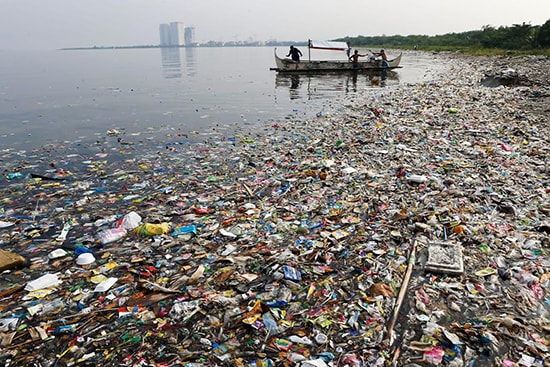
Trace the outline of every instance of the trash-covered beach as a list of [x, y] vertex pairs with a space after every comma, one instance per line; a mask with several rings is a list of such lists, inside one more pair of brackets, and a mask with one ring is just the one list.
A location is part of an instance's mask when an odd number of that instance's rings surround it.
[[438, 55], [449, 63], [446, 71], [429, 82], [366, 91], [350, 98], [328, 101], [314, 118], [305, 118], [299, 110], [280, 121], [267, 121], [260, 127], [237, 127], [234, 132], [219, 126], [196, 132], [178, 132], [165, 141], [140, 140], [114, 129], [85, 147], [45, 146], [30, 152], [3, 151], [0, 217], [0, 364], [7, 366], [390, 366], [442, 365], [447, 366], [550, 366], [550, 198], [549, 59], [540, 57], [472, 57]]

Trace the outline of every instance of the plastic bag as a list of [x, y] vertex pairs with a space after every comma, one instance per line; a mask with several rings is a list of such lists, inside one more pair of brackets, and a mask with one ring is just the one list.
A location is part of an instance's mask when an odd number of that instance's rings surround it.
[[159, 235], [168, 233], [170, 229], [170, 225], [167, 221], [162, 223], [157, 224], [149, 223], [144, 223], [136, 228], [136, 232], [141, 236], [143, 237], [150, 236]]

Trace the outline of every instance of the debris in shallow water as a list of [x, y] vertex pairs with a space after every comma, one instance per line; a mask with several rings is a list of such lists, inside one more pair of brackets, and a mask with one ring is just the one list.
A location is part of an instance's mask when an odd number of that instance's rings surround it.
[[[26, 257], [29, 266], [5, 270], [1, 282], [2, 363], [25, 365], [30, 361], [63, 366], [85, 363], [97, 365], [295, 365], [384, 365], [396, 360], [397, 365], [423, 360], [436, 364], [493, 365], [501, 363], [540, 365], [548, 360], [548, 224], [550, 203], [546, 168], [548, 121], [521, 109], [525, 97], [536, 93], [504, 88], [486, 89], [471, 82], [476, 73], [458, 61], [445, 79], [365, 95], [352, 101], [327, 101], [320, 115], [305, 121], [296, 117], [276, 123], [266, 122], [265, 130], [237, 131], [233, 135], [190, 133], [202, 141], [177, 145], [178, 149], [164, 149], [170, 141], [130, 151], [122, 139], [86, 156], [63, 154], [63, 169], [72, 173], [67, 180], [49, 180], [61, 161], [48, 152], [19, 157], [24, 164], [14, 165], [22, 176], [3, 180], [0, 235], [3, 249]], [[405, 297], [391, 336], [387, 328], [403, 289]], [[403, 284], [408, 269], [412, 269], [409, 286]], [[96, 260], [78, 264], [80, 257]], [[414, 243], [418, 244], [417, 256], [412, 256]]]

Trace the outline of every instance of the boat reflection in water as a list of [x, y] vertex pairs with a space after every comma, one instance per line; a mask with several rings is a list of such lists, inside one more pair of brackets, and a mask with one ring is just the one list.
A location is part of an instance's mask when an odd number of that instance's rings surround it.
[[399, 84], [399, 76], [398, 72], [391, 70], [363, 70], [359, 71], [311, 72], [304, 73], [288, 72], [277, 72], [275, 79], [275, 88], [289, 88], [290, 99], [298, 99], [305, 98], [309, 100], [314, 99], [320, 99], [330, 97], [334, 97], [342, 94], [355, 93], [364, 89], [373, 88], [382, 88]]

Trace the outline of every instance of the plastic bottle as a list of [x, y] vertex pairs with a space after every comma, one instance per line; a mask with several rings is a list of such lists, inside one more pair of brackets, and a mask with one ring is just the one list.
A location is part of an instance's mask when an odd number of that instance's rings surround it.
[[412, 175], [407, 176], [407, 180], [414, 183], [423, 183], [428, 181], [428, 179], [426, 176], [422, 175], [410, 174]]
[[60, 311], [66, 309], [67, 305], [64, 300], [60, 299], [56, 299], [52, 301], [45, 304], [44, 305], [41, 312], [40, 311], [41, 315], [54, 314]]
[[21, 178], [23, 177], [22, 173], [18, 172], [14, 172], [12, 173], [8, 173], [6, 176], [7, 179], [10, 180]]
[[276, 321], [271, 314], [271, 313], [267, 312], [262, 315], [262, 320], [265, 326], [268, 331], [268, 337], [270, 337], [277, 334], [278, 332], [278, 327]]
[[290, 341], [294, 343], [306, 345], [311, 345], [313, 344], [312, 340], [305, 336], [304, 337], [300, 337], [296, 335], [291, 335], [289, 338]]
[[60, 334], [69, 333], [77, 329], [78, 325], [79, 324], [70, 324], [68, 325], [64, 325], [58, 326], [56, 327], [54, 332], [56, 335]]

